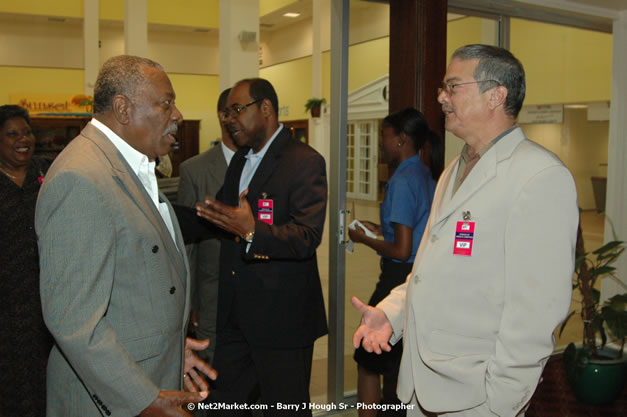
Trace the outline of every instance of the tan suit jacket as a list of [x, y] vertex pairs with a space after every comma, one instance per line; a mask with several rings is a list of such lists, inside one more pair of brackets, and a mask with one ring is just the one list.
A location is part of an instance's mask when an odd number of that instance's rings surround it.
[[[553, 331], [566, 316], [569, 310], [578, 214], [575, 184], [570, 173], [556, 156], [526, 138], [520, 128], [516, 128], [495, 144], [479, 161], [453, 196], [452, 189], [458, 164], [458, 160], [453, 161], [442, 175], [436, 190], [431, 214], [412, 271], [406, 283], [398, 287], [377, 306], [384, 310], [394, 329], [392, 342], [403, 336], [404, 350], [400, 372], [398, 392], [401, 400], [408, 403], [414, 391], [423, 409], [436, 412], [457, 411], [485, 405], [497, 416], [515, 416], [520, 412], [533, 394], [544, 366], [554, 347]], [[465, 211], [475, 223], [472, 256], [453, 255], [456, 224], [463, 220]]]
[[[45, 177], [36, 207], [36, 229], [39, 241], [41, 295], [44, 319], [56, 342], [50, 356], [47, 375], [47, 417], [80, 417], [101, 415], [125, 417], [135, 416], [156, 398], [160, 390], [180, 390], [182, 383], [184, 332], [189, 302], [188, 267], [176, 216], [171, 216], [176, 238], [174, 242], [158, 210], [133, 172], [116, 148], [100, 130], [89, 123], [56, 159]], [[168, 202], [162, 193], [159, 199]]]

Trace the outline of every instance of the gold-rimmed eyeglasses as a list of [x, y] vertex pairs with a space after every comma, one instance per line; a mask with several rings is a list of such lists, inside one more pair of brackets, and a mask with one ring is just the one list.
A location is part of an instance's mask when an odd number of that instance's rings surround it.
[[221, 111], [220, 114], [221, 119], [224, 121], [231, 117], [235, 118], [243, 111], [250, 106], [259, 102], [263, 99], [257, 99], [245, 105], [233, 104], [230, 108], [228, 107]]
[[438, 90], [438, 96], [443, 92], [450, 96], [454, 95], [458, 87], [467, 85], [471, 84], [475, 84], [489, 82], [495, 83], [497, 87], [498, 86], [503, 85], [499, 81], [495, 80], [480, 80], [476, 81], [472, 81], [468, 82], [458, 83], [443, 82], [441, 87]]

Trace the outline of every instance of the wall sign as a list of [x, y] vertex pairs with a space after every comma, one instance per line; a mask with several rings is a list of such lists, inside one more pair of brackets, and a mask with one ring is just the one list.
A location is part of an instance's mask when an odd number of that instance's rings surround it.
[[559, 124], [563, 123], [563, 104], [554, 104], [552, 105], [537, 105], [523, 106], [518, 117], [518, 123], [523, 124], [527, 123], [530, 124]]
[[25, 94], [10, 94], [9, 100], [11, 104], [17, 104], [27, 109], [31, 115], [86, 115], [92, 113], [93, 98], [82, 94], [73, 95], [61, 94], [50, 94], [29, 93]]

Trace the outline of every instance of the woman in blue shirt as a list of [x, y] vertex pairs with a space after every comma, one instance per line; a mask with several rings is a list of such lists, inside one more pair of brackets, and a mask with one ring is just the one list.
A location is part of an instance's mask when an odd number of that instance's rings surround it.
[[[408, 108], [389, 115], [383, 120], [382, 136], [383, 154], [391, 176], [386, 185], [385, 198], [380, 208], [381, 226], [362, 220], [363, 225], [378, 236], [383, 236], [383, 240], [370, 238], [359, 228], [349, 231], [350, 238], [355, 242], [362, 243], [377, 251], [381, 258], [381, 273], [374, 292], [369, 301], [369, 305], [374, 306], [389, 294], [393, 288], [403, 283], [411, 271], [414, 259], [428, 219], [436, 182], [443, 168], [443, 144], [439, 137], [430, 130], [422, 113], [412, 108]], [[354, 357], [358, 365], [358, 401], [368, 404], [387, 403], [399, 403], [395, 393], [402, 350], [402, 343], [398, 342], [390, 352], [384, 352], [380, 355], [367, 352], [361, 347], [355, 351]], [[424, 165], [419, 156], [426, 142], [430, 145], [429, 168]], [[359, 417], [376, 416], [377, 410], [359, 409]], [[381, 376], [383, 376], [383, 390], [381, 390]]]

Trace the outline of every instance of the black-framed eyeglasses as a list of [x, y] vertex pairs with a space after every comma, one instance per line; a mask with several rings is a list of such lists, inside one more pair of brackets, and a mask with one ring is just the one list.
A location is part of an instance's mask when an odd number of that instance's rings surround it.
[[221, 119], [224, 121], [230, 117], [236, 118], [243, 111], [250, 106], [259, 102], [264, 99], [257, 99], [245, 105], [234, 104], [230, 108], [226, 108], [220, 112]]
[[454, 83], [443, 82], [442, 87], [438, 88], [438, 96], [443, 92], [450, 96], [454, 95], [458, 87], [467, 85], [471, 84], [475, 84], [489, 82], [493, 82], [498, 86], [503, 85], [499, 81], [495, 80], [477, 80], [479, 81], [474, 81], [452, 84]]

